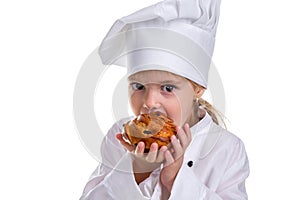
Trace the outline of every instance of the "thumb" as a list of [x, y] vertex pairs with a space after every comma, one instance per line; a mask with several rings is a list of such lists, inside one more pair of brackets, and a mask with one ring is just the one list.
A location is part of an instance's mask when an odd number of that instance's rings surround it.
[[122, 133], [118, 133], [117, 135], [116, 133], [116, 139], [119, 140], [120, 144], [124, 146], [128, 151], [132, 152], [134, 149], [133, 145], [130, 144], [124, 140]]

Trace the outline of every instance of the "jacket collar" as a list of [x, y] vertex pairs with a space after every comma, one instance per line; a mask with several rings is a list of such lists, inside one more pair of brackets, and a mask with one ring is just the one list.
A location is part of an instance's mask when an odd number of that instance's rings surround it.
[[[189, 147], [190, 151], [190, 153], [195, 155], [191, 157], [197, 157], [201, 159], [203, 159], [212, 151], [219, 139], [221, 134], [224, 130], [216, 124], [213, 121], [210, 115], [206, 112], [204, 117], [196, 124], [192, 127], [191, 126], [192, 141]], [[192, 145], [193, 141], [197, 143], [197, 145]]]

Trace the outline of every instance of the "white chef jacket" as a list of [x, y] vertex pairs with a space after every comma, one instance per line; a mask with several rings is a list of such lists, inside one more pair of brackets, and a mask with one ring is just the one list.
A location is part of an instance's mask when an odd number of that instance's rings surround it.
[[[169, 199], [174, 200], [190, 199], [191, 200], [245, 200], [247, 197], [245, 186], [245, 180], [249, 174], [249, 164], [243, 142], [236, 136], [224, 129], [214, 123], [209, 115], [206, 113], [204, 118], [191, 128], [192, 140], [185, 153], [183, 163], [177, 175], [173, 185]], [[114, 124], [103, 141], [101, 148], [102, 161], [92, 175], [86, 185], [80, 200], [98, 200], [102, 199], [109, 200], [157, 200], [161, 199], [161, 184], [159, 180], [161, 168], [154, 170], [149, 177], [138, 185], [135, 180], [132, 168], [132, 162], [130, 154], [119, 142], [115, 137], [116, 134], [122, 132], [123, 124], [129, 119], [124, 119]]]

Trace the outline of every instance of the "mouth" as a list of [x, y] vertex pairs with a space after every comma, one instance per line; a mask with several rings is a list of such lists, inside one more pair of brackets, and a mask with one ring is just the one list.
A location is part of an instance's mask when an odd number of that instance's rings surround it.
[[162, 109], [152, 108], [154, 109], [141, 110], [143, 111], [139, 114], [145, 114], [150, 115], [152, 113], [158, 113], [162, 114], [166, 116], [168, 116], [166, 112]]
[[148, 113], [146, 114], [141, 114], [134, 119], [127, 122], [124, 127], [124, 132], [125, 138], [129, 140], [132, 145], [137, 145], [141, 141], [145, 143], [145, 153], [149, 152], [150, 147], [153, 142], [157, 143], [159, 147], [164, 146], [168, 146], [170, 143], [170, 138], [172, 135], [176, 135], [176, 127], [173, 123], [173, 120], [169, 118], [164, 114], [158, 111]]

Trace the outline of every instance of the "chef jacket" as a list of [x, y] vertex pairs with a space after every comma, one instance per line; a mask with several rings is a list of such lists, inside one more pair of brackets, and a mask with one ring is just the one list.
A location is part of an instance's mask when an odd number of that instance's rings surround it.
[[[171, 191], [170, 200], [181, 200], [185, 199], [196, 200], [243, 200], [247, 199], [247, 195], [245, 187], [245, 181], [249, 174], [249, 165], [247, 155], [243, 143], [238, 137], [219, 126], [215, 124], [210, 116], [206, 113], [204, 117], [196, 124], [191, 128], [192, 140], [185, 152], [183, 162], [174, 182]], [[149, 177], [139, 184], [136, 183], [132, 167], [132, 158], [130, 154], [119, 142], [114, 135], [123, 131], [123, 124], [130, 119], [124, 119], [114, 124], [103, 141], [101, 148], [102, 161], [93, 173], [85, 187], [80, 200], [98, 200], [102, 199], [109, 200], [161, 200], [162, 188], [159, 177], [162, 166], [153, 171]]]

